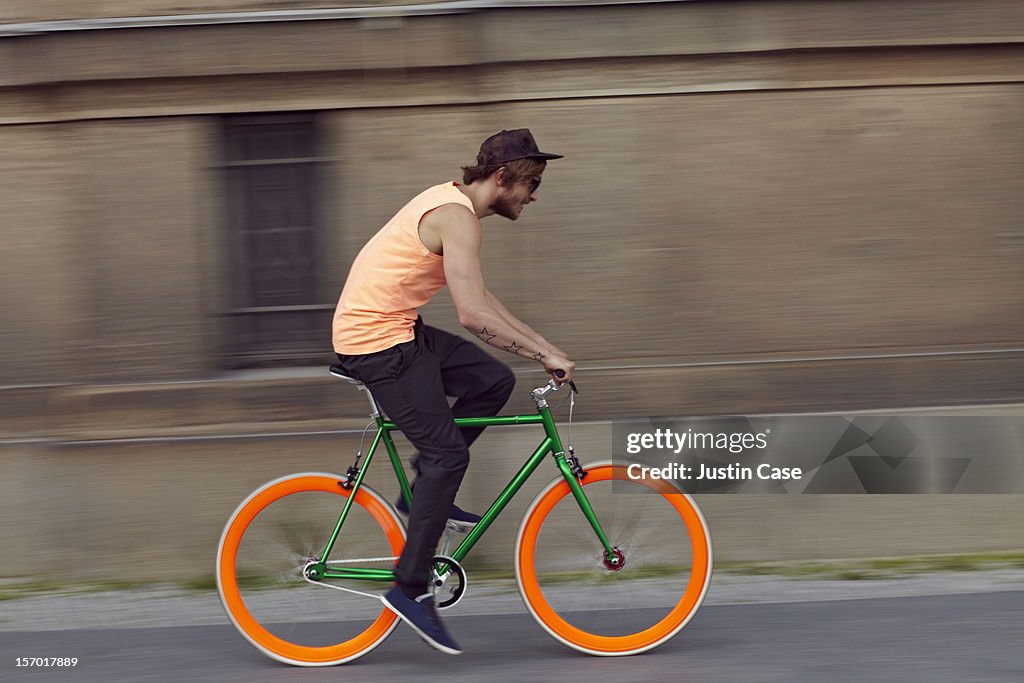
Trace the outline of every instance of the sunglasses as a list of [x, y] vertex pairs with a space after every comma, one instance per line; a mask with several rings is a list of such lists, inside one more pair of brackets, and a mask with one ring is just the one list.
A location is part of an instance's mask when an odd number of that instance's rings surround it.
[[529, 191], [531, 195], [540, 187], [541, 183], [541, 177], [536, 177], [538, 178], [533, 178], [529, 180]]

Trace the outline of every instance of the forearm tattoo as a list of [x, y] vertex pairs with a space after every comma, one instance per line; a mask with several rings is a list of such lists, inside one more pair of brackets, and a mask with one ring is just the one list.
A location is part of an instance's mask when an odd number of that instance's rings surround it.
[[519, 356], [528, 357], [533, 360], [540, 362], [547, 356], [539, 351], [535, 353], [527, 355], [529, 353], [524, 351], [525, 347], [518, 344], [517, 340], [512, 340], [511, 344], [505, 345], [493, 341], [498, 336], [483, 326], [480, 330], [472, 332], [476, 337], [488, 344]]
[[485, 326], [479, 331], [473, 333], [484, 342], [489, 344], [497, 335], [489, 332]]

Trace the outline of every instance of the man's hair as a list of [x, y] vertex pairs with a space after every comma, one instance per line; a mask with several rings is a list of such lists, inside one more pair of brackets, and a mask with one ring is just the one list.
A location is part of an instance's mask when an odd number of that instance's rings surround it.
[[496, 172], [502, 167], [506, 168], [505, 178], [506, 184], [510, 185], [520, 180], [536, 178], [542, 174], [546, 166], [546, 161], [542, 159], [524, 158], [514, 160], [498, 165], [476, 166], [462, 166], [463, 176], [463, 184], [468, 185], [478, 180], [487, 178]]

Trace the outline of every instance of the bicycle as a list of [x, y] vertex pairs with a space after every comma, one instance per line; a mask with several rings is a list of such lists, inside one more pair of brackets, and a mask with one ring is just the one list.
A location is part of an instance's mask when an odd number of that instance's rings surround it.
[[[451, 524], [434, 562], [430, 586], [440, 610], [456, 605], [466, 594], [467, 574], [461, 562], [544, 459], [551, 455], [560, 473], [533, 499], [520, 524], [514, 547], [514, 573], [519, 592], [530, 614], [551, 637], [578, 651], [601, 656], [633, 655], [659, 646], [677, 634], [694, 617], [708, 590], [712, 569], [712, 545], [706, 521], [692, 497], [665, 480], [631, 480], [626, 463], [603, 461], [581, 466], [570, 445], [565, 451], [546, 398], [560, 386], [553, 380], [529, 392], [538, 414], [456, 418], [458, 426], [542, 425], [545, 438], [453, 551]], [[352, 383], [368, 397], [372, 419], [363, 436], [376, 424], [376, 432], [361, 467], [362, 444], [345, 476], [317, 471], [293, 474], [265, 483], [241, 503], [227, 522], [218, 547], [216, 575], [220, 599], [232, 623], [251, 644], [274, 660], [301, 666], [339, 665], [370, 652], [388, 637], [400, 621], [379, 599], [394, 581], [393, 566], [404, 545], [405, 527], [392, 505], [363, 481], [375, 452], [383, 442], [405, 501], [411, 502], [410, 486], [391, 435], [399, 427], [384, 418], [368, 388], [331, 365], [331, 373]], [[333, 597], [355, 596], [343, 614]], [[575, 390], [570, 395], [570, 435]]]

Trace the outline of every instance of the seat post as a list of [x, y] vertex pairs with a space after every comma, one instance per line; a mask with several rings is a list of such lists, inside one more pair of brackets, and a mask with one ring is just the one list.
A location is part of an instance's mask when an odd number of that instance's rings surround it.
[[360, 391], [365, 393], [371, 409], [370, 417], [374, 419], [378, 418], [381, 414], [378, 406], [369, 388], [362, 382], [354, 378], [344, 375], [339, 365], [332, 365], [330, 368], [330, 373], [335, 376], [345, 380], [356, 387]]

